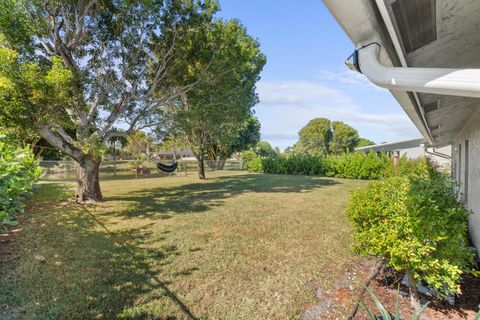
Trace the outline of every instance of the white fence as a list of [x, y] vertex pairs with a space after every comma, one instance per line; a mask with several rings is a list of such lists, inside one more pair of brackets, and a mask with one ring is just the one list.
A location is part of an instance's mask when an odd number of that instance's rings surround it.
[[[198, 170], [198, 162], [195, 160], [178, 160], [178, 166], [176, 171], [170, 174], [162, 172], [157, 169], [156, 165], [159, 161], [164, 164], [173, 164], [172, 160], [148, 161], [144, 161], [137, 165], [134, 160], [123, 160], [111, 161], [107, 160], [102, 162], [100, 169], [100, 179], [105, 178], [124, 178], [147, 177], [175, 175], [190, 175], [197, 174]], [[42, 175], [41, 180], [58, 181], [63, 181], [75, 180], [76, 176], [76, 165], [74, 161], [52, 161], [46, 160], [39, 163], [42, 168]], [[243, 164], [241, 160], [228, 160], [225, 161], [205, 160], [205, 171], [231, 170], [243, 170]]]

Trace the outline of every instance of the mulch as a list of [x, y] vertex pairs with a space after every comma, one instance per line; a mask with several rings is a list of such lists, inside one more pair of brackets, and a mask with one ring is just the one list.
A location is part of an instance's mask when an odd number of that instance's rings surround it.
[[[429, 300], [429, 306], [421, 316], [421, 320], [473, 320], [480, 308], [480, 277], [475, 277], [471, 275], [465, 275], [461, 281], [460, 287], [461, 293], [455, 296], [455, 303], [453, 306], [443, 300], [433, 299], [420, 294], [423, 303]], [[399, 307], [401, 318], [408, 320], [415, 314], [415, 310], [410, 306], [410, 298], [408, 292], [408, 287], [400, 284], [404, 275], [387, 269], [370, 283], [370, 288], [391, 314], [395, 314], [395, 306], [397, 298], [397, 290], [400, 290]], [[331, 293], [327, 300], [332, 301], [329, 309], [317, 315], [319, 319], [342, 319], [338, 314], [349, 314], [358, 295], [359, 290], [350, 288], [340, 283]], [[372, 263], [362, 263], [358, 265], [355, 271], [362, 279], [366, 280], [373, 269]], [[361, 307], [353, 319], [360, 320], [369, 319], [367, 314]], [[368, 305], [370, 309], [376, 311], [377, 309], [367, 293], [365, 293], [363, 302]], [[324, 296], [319, 302], [327, 297]]]

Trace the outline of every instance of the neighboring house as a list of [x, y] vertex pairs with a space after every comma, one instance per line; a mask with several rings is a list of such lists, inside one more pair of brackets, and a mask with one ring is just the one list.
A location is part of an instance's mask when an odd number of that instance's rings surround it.
[[423, 138], [419, 138], [415, 139], [389, 143], [385, 143], [356, 148], [355, 150], [362, 153], [377, 152], [385, 152], [391, 154], [396, 151], [399, 156], [405, 156], [409, 159], [413, 159], [425, 156], [429, 157], [432, 160], [439, 166], [444, 169], [449, 169], [451, 166], [451, 146], [446, 146], [438, 149], [430, 148], [426, 148], [426, 140]]
[[480, 164], [477, 160], [480, 156], [480, 86], [480, 1], [448, 0], [323, 0], [326, 6], [350, 38], [357, 49], [347, 62], [348, 67], [361, 72], [372, 82], [389, 90], [412, 120], [430, 146], [439, 148], [452, 144], [453, 175], [461, 184], [460, 190], [466, 207], [474, 212], [470, 217], [470, 231], [474, 244], [480, 250]]

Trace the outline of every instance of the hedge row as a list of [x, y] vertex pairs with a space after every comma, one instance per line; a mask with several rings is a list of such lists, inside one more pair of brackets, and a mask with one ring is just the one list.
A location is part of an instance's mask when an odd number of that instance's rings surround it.
[[278, 174], [307, 175], [324, 175], [344, 178], [361, 179], [376, 179], [380, 178], [385, 170], [391, 163], [390, 159], [384, 154], [378, 155], [374, 153], [367, 154], [355, 153], [351, 153], [335, 156], [330, 156], [326, 158], [319, 156], [301, 155], [279, 156], [271, 158], [262, 158], [258, 156], [253, 152], [248, 151], [243, 153], [242, 158], [246, 169], [251, 172], [260, 172]]
[[29, 148], [22, 149], [13, 147], [4, 137], [0, 136], [0, 225], [16, 225], [15, 216], [19, 213], [23, 213], [26, 199], [31, 195], [33, 185], [39, 177], [41, 170], [38, 166], [38, 164]]

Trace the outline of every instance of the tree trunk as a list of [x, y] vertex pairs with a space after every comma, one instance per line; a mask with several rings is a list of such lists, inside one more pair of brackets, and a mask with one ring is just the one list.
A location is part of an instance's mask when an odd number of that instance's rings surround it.
[[93, 159], [89, 157], [84, 157], [81, 162], [77, 162], [77, 179], [76, 200], [80, 202], [91, 200], [96, 201], [102, 200], [102, 195], [99, 182], [99, 170], [101, 159]]
[[204, 158], [203, 154], [199, 154], [198, 158], [197, 156], [198, 164], [198, 173], [199, 179], [204, 180], [205, 178], [205, 173]]
[[411, 307], [412, 307], [417, 311], [419, 311], [421, 307], [420, 305], [420, 301], [415, 281], [413, 275], [409, 272], [407, 272], [407, 278], [409, 287], [411, 303]]
[[223, 170], [225, 165], [226, 161], [225, 159], [219, 159], [218, 161], [217, 159], [215, 165], [217, 170]]

